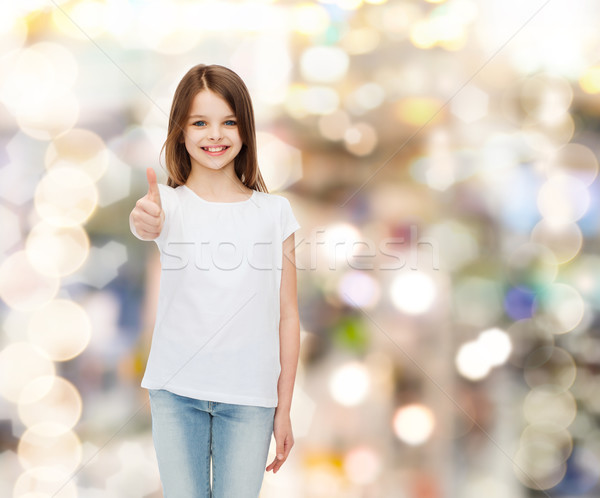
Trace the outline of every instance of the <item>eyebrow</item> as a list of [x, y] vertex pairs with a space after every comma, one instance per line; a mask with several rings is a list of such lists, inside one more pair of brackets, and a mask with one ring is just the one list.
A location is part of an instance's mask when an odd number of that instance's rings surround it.
[[[205, 118], [208, 116], [202, 115], [191, 115], [190, 118]], [[235, 115], [231, 114], [226, 116], [225, 115], [224, 119], [231, 118], [235, 118]]]

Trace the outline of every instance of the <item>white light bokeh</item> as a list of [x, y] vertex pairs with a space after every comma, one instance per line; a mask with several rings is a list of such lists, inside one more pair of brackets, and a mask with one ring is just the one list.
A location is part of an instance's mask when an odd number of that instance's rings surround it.
[[590, 196], [585, 184], [576, 178], [566, 174], [556, 174], [551, 177], [544, 183], [540, 189], [537, 200], [537, 205], [540, 212], [550, 223], [557, 224], [564, 224], [578, 220], [586, 213], [590, 203]]
[[72, 129], [58, 136], [49, 144], [45, 157], [45, 164], [48, 169], [55, 167], [66, 166], [73, 167], [88, 174], [95, 181], [102, 177], [106, 171], [108, 166], [108, 151], [104, 142], [97, 134], [91, 131], [77, 128], [78, 129]]
[[8, 345], [0, 351], [0, 394], [8, 400], [14, 403], [19, 402], [25, 387], [33, 380], [42, 376], [51, 376], [55, 374], [55, 370], [54, 363], [45, 355], [32, 345], [26, 342], [16, 342]]
[[9, 306], [15, 309], [25, 311], [35, 310], [48, 302], [57, 294], [59, 287], [59, 278], [42, 274], [33, 266], [28, 257], [26, 251], [22, 250], [13, 253], [0, 264], [0, 298]]
[[349, 56], [341, 49], [336, 47], [326, 46], [315, 46], [304, 51], [300, 59], [300, 69], [303, 76], [308, 82], [323, 83], [331, 83], [341, 80], [346, 74], [349, 64]]
[[74, 273], [80, 268], [89, 254], [90, 242], [86, 231], [81, 226], [57, 227], [42, 221], [33, 227], [26, 239], [25, 250], [29, 260], [36, 270], [45, 275], [52, 277], [60, 277]]
[[18, 443], [17, 453], [22, 466], [26, 469], [43, 466], [58, 466], [71, 472], [75, 470], [81, 461], [82, 452], [80, 440], [76, 433], [60, 424], [53, 422], [41, 422], [25, 430]]
[[477, 342], [479, 343], [481, 348], [485, 353], [491, 366], [500, 366], [506, 362], [512, 350], [512, 344], [510, 338], [507, 333], [500, 329], [496, 328], [492, 328], [484, 331], [480, 334]]
[[30, 342], [46, 353], [53, 361], [68, 361], [81, 353], [89, 344], [92, 332], [92, 323], [86, 312], [78, 303], [65, 299], [55, 299], [36, 311], [31, 318], [28, 329], [28, 335]]
[[467, 379], [476, 381], [484, 378], [488, 375], [492, 367], [486, 355], [481, 353], [483, 352], [480, 344], [476, 341], [470, 341], [460, 346], [456, 356], [455, 362], [459, 373]]
[[364, 445], [349, 450], [345, 456], [343, 466], [348, 479], [357, 484], [364, 485], [375, 481], [379, 475], [382, 469], [382, 464], [380, 455], [371, 447]]
[[329, 381], [329, 389], [333, 399], [342, 405], [347, 406], [354, 406], [363, 402], [368, 395], [371, 385], [369, 372], [365, 365], [359, 362], [350, 362], [336, 369], [332, 374]]
[[72, 167], [61, 166], [51, 169], [42, 179], [37, 186], [35, 194], [35, 206], [40, 217], [52, 225], [60, 227], [67, 227], [82, 224], [89, 218], [96, 208], [98, 200], [98, 193], [92, 179], [86, 174]]
[[341, 299], [351, 306], [362, 308], [371, 309], [378, 303], [381, 293], [379, 282], [366, 272], [354, 271], [345, 274], [340, 280], [338, 284], [338, 291]]
[[504, 331], [498, 328], [491, 328], [481, 332], [476, 340], [467, 342], [461, 345], [455, 357], [455, 363], [458, 370], [461, 375], [466, 378], [474, 381], [483, 379], [489, 374], [492, 368], [503, 365], [508, 359], [512, 350], [512, 343], [509, 335]]
[[436, 422], [434, 415], [430, 408], [424, 405], [415, 403], [398, 408], [395, 413], [393, 419], [393, 425], [394, 431], [397, 437], [404, 442], [412, 446], [417, 446], [426, 442], [431, 436], [434, 430]]
[[58, 424], [57, 427], [66, 431], [72, 429], [80, 419], [82, 411], [82, 404], [81, 395], [72, 383], [61, 377], [50, 376], [35, 378], [24, 387], [18, 405], [19, 418], [28, 428], [43, 422], [52, 422]]
[[430, 309], [436, 297], [436, 288], [432, 278], [423, 272], [411, 271], [399, 274], [393, 280], [389, 290], [391, 299], [395, 307], [402, 312], [412, 315], [422, 314]]

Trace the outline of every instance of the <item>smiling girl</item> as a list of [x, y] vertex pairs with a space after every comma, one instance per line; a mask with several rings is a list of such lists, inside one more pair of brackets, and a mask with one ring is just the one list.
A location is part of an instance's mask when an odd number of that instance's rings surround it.
[[[223, 66], [199, 64], [188, 71], [175, 90], [165, 145], [167, 185], [158, 184], [153, 168], [147, 168], [148, 193], [138, 200], [130, 215], [131, 232], [140, 240], [154, 240], [160, 250], [161, 272], [159, 300], [149, 356], [141, 386], [148, 389], [152, 416], [152, 433], [165, 498], [259, 497], [272, 434], [276, 442], [276, 456], [266, 469], [277, 472], [286, 460], [294, 443], [290, 417], [290, 411], [300, 345], [296, 281], [294, 232], [300, 227], [286, 197], [268, 193], [257, 163], [254, 115], [248, 90], [238, 74]], [[200, 257], [202, 264], [191, 264]]]

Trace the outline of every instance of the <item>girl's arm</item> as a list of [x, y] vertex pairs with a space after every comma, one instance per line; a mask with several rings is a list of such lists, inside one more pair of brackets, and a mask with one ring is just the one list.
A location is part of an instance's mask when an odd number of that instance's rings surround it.
[[274, 436], [276, 440], [276, 457], [266, 469], [276, 473], [287, 458], [294, 443], [290, 417], [290, 412], [300, 347], [300, 329], [297, 296], [297, 284], [295, 260], [295, 237], [292, 233], [283, 243], [283, 259], [280, 296], [280, 323], [279, 327], [281, 371], [278, 382], [278, 405], [276, 409], [274, 423]]
[[295, 237], [293, 233], [283, 242], [283, 260], [280, 297], [280, 325], [279, 330], [281, 371], [278, 384], [278, 401], [277, 412], [283, 411], [290, 412], [293, 391], [300, 348], [300, 331], [297, 292], [297, 282], [295, 260]]

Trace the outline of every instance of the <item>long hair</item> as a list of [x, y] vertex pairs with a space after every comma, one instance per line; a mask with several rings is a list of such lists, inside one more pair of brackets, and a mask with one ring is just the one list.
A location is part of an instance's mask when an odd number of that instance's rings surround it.
[[254, 113], [249, 92], [243, 80], [232, 70], [223, 66], [198, 64], [190, 69], [182, 78], [175, 91], [170, 113], [167, 137], [161, 149], [161, 154], [165, 151], [166, 168], [168, 176], [167, 185], [173, 187], [185, 184], [191, 172], [191, 161], [185, 146], [183, 134], [193, 99], [201, 91], [207, 89], [221, 96], [229, 105], [237, 119], [238, 129], [243, 145], [234, 162], [235, 175], [249, 188], [264, 192], [268, 190], [258, 167]]

